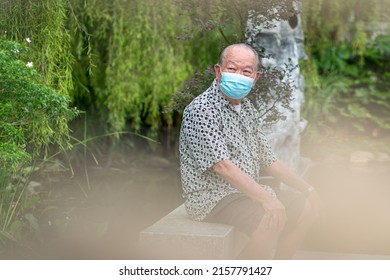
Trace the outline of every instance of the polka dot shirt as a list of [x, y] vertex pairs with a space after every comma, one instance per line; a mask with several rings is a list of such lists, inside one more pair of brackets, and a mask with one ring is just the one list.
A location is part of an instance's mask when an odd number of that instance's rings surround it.
[[[249, 100], [245, 98], [242, 100], [240, 109], [235, 108], [221, 93], [215, 79], [213, 85], [202, 94], [198, 96], [185, 108], [180, 133], [180, 165], [183, 194], [188, 214], [195, 220], [203, 220], [218, 202], [224, 197], [230, 194], [240, 192], [212, 170], [212, 166], [222, 160], [230, 160], [249, 176], [258, 182], [261, 169], [272, 164], [276, 159], [275, 155], [260, 129], [258, 114]], [[273, 192], [272, 188], [265, 186], [268, 191]]]

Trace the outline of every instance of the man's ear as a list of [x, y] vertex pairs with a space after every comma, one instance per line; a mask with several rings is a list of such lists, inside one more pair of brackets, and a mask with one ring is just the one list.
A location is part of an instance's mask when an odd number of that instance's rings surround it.
[[261, 80], [261, 73], [262, 72], [258, 71], [257, 70], [256, 75], [254, 79], [253, 85], [253, 87], [260, 78]]
[[215, 64], [214, 67], [214, 69], [216, 77], [217, 82], [220, 83], [221, 81], [221, 71], [222, 73], [221, 66], [219, 64]]

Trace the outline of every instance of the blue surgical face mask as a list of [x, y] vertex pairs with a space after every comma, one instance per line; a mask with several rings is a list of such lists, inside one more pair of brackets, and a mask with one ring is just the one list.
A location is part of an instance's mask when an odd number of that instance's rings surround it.
[[241, 99], [245, 97], [250, 91], [253, 85], [255, 79], [240, 74], [227, 72], [222, 72], [221, 75], [221, 79], [220, 88], [223, 93], [230, 98], [235, 99]]

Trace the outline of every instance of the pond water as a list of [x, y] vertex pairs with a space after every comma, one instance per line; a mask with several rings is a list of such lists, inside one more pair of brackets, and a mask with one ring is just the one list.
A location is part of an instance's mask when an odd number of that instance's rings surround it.
[[170, 162], [161, 158], [148, 157], [134, 162], [119, 162], [108, 167], [96, 166], [90, 166], [87, 171], [83, 170], [78, 171], [76, 176], [70, 178], [68, 173], [59, 179], [57, 175], [45, 180], [51, 181], [51, 190], [46, 197], [46, 209], [42, 210], [39, 220], [44, 236], [43, 242], [34, 247], [34, 252], [29, 258], [62, 259], [138, 259], [144, 257], [138, 245], [139, 232], [183, 203], [178, 166], [178, 162], [174, 160]]

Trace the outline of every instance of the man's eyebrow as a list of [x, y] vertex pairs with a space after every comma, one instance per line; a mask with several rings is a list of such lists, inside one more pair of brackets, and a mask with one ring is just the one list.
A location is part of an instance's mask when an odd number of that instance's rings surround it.
[[247, 69], [254, 70], [257, 68], [252, 65], [248, 65], [243, 68], [243, 69]]

